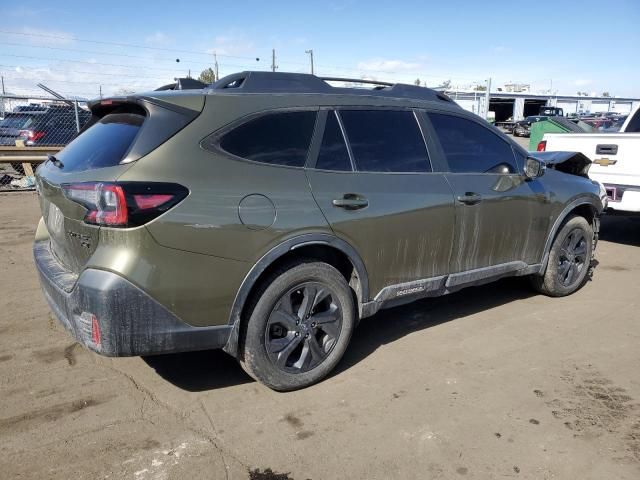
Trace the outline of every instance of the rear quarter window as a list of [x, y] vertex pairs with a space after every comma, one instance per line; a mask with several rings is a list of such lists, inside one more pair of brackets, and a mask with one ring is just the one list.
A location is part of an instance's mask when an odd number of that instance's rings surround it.
[[33, 122], [33, 117], [25, 115], [9, 115], [0, 121], [0, 128], [21, 129], [25, 129], [29, 127]]
[[242, 124], [224, 135], [220, 142], [220, 147], [225, 151], [238, 157], [267, 164], [300, 167], [304, 166], [314, 129], [317, 111], [298, 111], [296, 112], [282, 112], [266, 114]]
[[122, 160], [132, 144], [144, 121], [145, 117], [135, 114], [111, 114], [104, 117], [76, 138], [63, 150], [56, 157], [64, 164], [63, 171], [77, 171], [108, 167], [117, 165]]

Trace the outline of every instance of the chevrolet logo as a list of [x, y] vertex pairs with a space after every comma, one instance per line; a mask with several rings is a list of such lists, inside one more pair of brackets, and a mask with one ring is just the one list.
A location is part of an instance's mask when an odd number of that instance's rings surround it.
[[615, 165], [617, 162], [617, 160], [612, 160], [608, 158], [602, 158], [594, 160], [592, 162], [601, 166], [606, 167], [610, 165]]

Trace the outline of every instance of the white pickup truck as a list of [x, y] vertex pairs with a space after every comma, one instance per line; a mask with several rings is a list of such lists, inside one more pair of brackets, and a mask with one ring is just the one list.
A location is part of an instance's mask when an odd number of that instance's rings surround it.
[[640, 212], [640, 108], [638, 108], [626, 120], [618, 133], [579, 133], [563, 134], [549, 133], [544, 135], [542, 140], [537, 147], [537, 151], [569, 151], [580, 152], [589, 158], [592, 162], [589, 172], [589, 177], [603, 184], [608, 198], [608, 208], [621, 213]]

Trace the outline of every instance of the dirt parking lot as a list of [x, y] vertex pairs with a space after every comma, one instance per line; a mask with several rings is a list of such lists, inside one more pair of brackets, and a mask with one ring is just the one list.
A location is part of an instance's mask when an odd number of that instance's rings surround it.
[[324, 479], [345, 478], [384, 479], [493, 478], [552, 479], [639, 479], [640, 471], [640, 222], [622, 218], [605, 218], [594, 279], [571, 298], [552, 299], [532, 294], [524, 279], [513, 279], [386, 311], [363, 321], [337, 371], [322, 384], [294, 393], [275, 393], [251, 380], [230, 357], [218, 351], [142, 358], [111, 359], [98, 357], [73, 342], [52, 317], [40, 292], [31, 255], [31, 243], [39, 213], [35, 193], [0, 193], [0, 393], [0, 478], [100, 479]]

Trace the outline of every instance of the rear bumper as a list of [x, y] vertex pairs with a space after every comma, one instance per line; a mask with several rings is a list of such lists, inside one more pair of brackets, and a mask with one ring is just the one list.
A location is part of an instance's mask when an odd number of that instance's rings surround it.
[[609, 197], [608, 202], [607, 209], [616, 211], [621, 213], [625, 212], [638, 213], [640, 212], [640, 186], [622, 185], [603, 183]]
[[58, 320], [76, 340], [95, 352], [108, 356], [134, 356], [222, 348], [226, 344], [231, 332], [232, 326], [194, 327], [183, 322], [164, 307], [130, 282], [115, 273], [94, 269], [87, 269], [77, 276], [65, 270], [51, 252], [48, 241], [38, 241], [33, 246], [34, 257], [44, 295]]

